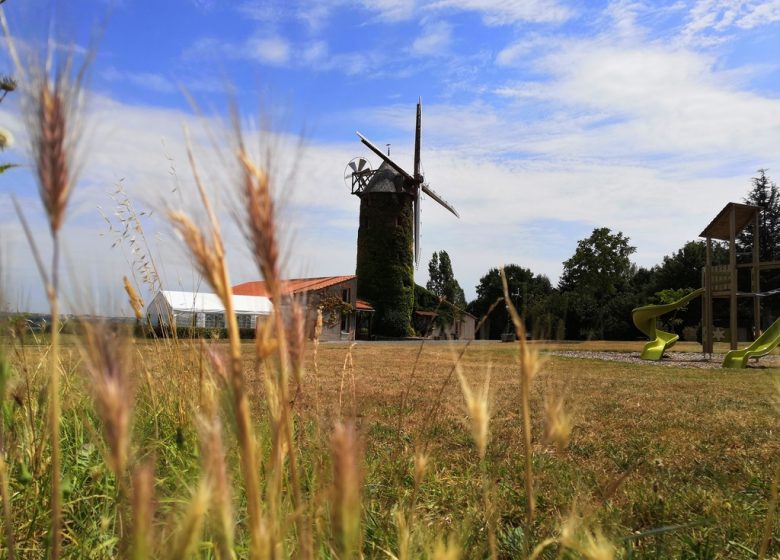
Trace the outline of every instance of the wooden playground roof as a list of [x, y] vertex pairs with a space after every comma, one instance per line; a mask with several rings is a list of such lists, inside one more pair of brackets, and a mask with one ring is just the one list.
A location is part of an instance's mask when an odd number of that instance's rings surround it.
[[730, 214], [732, 207], [735, 212], [735, 234], [737, 234], [749, 224], [751, 223], [754, 217], [755, 213], [759, 211], [760, 207], [752, 205], [731, 202], [727, 204], [701, 233], [699, 237], [711, 238], [726, 241], [730, 241]]

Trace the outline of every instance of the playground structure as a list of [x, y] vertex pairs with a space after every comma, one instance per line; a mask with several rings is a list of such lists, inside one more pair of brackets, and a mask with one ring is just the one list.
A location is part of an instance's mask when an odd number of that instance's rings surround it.
[[[699, 235], [706, 239], [706, 258], [702, 276], [703, 287], [670, 304], [645, 306], [634, 309], [632, 315], [634, 325], [651, 339], [642, 350], [641, 358], [649, 360], [660, 360], [666, 350], [675, 345], [679, 336], [656, 328], [656, 321], [658, 317], [681, 307], [696, 297], [703, 295], [702, 314], [702, 346], [704, 355], [712, 355], [714, 346], [713, 307], [715, 299], [724, 298], [729, 300], [729, 339], [731, 350], [724, 359], [723, 367], [745, 367], [749, 358], [758, 358], [767, 354], [780, 344], [780, 318], [761, 335], [761, 298], [780, 291], [760, 292], [760, 271], [780, 268], [780, 261], [759, 262], [759, 206], [729, 202]], [[742, 350], [738, 350], [738, 300], [741, 296], [753, 299], [753, 327], [756, 338], [751, 345]], [[753, 240], [751, 262], [737, 264], [736, 236], [748, 226], [752, 227]], [[713, 240], [728, 241], [729, 264], [712, 265]], [[738, 270], [747, 268], [751, 271], [751, 290], [747, 292], [738, 291]]]
[[700, 296], [705, 291], [701, 288], [672, 303], [657, 305], [648, 305], [634, 309], [632, 313], [632, 318], [636, 327], [651, 339], [644, 347], [640, 357], [647, 360], [660, 360], [666, 350], [672, 347], [679, 340], [679, 335], [661, 330], [657, 328], [657, 318], [683, 306], [696, 297]]
[[[737, 302], [739, 297], [751, 297], [753, 301], [753, 314], [754, 332], [759, 333], [761, 329], [760, 314], [760, 272], [762, 263], [759, 262], [759, 215], [760, 207], [746, 204], [728, 203], [701, 233], [700, 237], [706, 238], [706, 257], [703, 275], [704, 299], [702, 307], [702, 342], [704, 354], [712, 354], [714, 345], [713, 336], [713, 304], [715, 298], [729, 298], [729, 315], [730, 347], [736, 351], [738, 342]], [[737, 265], [736, 236], [749, 225], [753, 226], [752, 262]], [[727, 265], [713, 266], [712, 261], [712, 253], [713, 239], [727, 241], [729, 245], [729, 261]], [[738, 268], [751, 268], [751, 292], [739, 292], [737, 284]], [[774, 262], [769, 264], [778, 267], [780, 263]]]

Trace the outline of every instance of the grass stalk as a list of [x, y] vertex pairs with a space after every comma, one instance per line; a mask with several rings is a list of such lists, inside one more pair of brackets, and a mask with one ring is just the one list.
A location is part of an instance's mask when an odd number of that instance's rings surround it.
[[530, 394], [531, 383], [538, 367], [538, 357], [528, 347], [526, 339], [526, 331], [523, 320], [513, 304], [509, 293], [507, 280], [503, 267], [501, 273], [505, 304], [510, 314], [518, 340], [521, 389], [521, 399], [523, 434], [523, 444], [525, 456], [525, 470], [524, 475], [527, 507], [526, 518], [529, 530], [535, 518], [536, 501], [534, 495], [533, 480], [533, 455], [531, 425]]
[[14, 523], [10, 496], [7, 463], [5, 461], [5, 452], [3, 449], [0, 453], [0, 489], [2, 500], [3, 512], [2, 512], [5, 529], [5, 542], [8, 560], [15, 560], [16, 556], [16, 549], [14, 533]]
[[[253, 163], [247, 155], [241, 135], [240, 127], [236, 124], [236, 134], [239, 146], [238, 157], [243, 172], [242, 181], [243, 185], [242, 194], [248, 212], [246, 222], [242, 222], [245, 235], [251, 246], [260, 272], [265, 281], [274, 310], [272, 317], [272, 327], [276, 345], [277, 366], [274, 380], [278, 403], [278, 433], [283, 436], [287, 446], [289, 475], [295, 515], [300, 558], [311, 558], [313, 554], [310, 528], [307, 523], [306, 507], [303, 500], [298, 464], [297, 446], [293, 433], [293, 421], [289, 393], [290, 359], [283, 307], [282, 280], [274, 201], [270, 189], [269, 175]], [[280, 461], [276, 466], [281, 469], [282, 465]]]
[[218, 220], [206, 194], [188, 138], [188, 155], [194, 179], [199, 191], [201, 200], [208, 215], [210, 230], [209, 240], [190, 218], [180, 212], [172, 212], [168, 215], [184, 239], [202, 274], [208, 280], [224, 307], [229, 339], [231, 396], [233, 403], [239, 449], [241, 471], [245, 486], [250, 530], [251, 558], [262, 558], [267, 547], [260, 506], [260, 487], [257, 469], [256, 444], [254, 436], [241, 359], [241, 348], [237, 321], [232, 302], [232, 294], [222, 238]]
[[764, 525], [761, 543], [758, 555], [758, 560], [763, 560], [766, 556], [770, 542], [771, 542], [775, 516], [778, 504], [778, 486], [780, 482], [780, 466], [776, 466], [770, 490], [770, 497], [767, 508], [767, 515]]

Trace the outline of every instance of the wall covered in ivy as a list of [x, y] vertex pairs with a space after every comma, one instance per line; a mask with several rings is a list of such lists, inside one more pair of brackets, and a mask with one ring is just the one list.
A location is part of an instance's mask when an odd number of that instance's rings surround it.
[[413, 263], [413, 211], [412, 196], [403, 193], [373, 192], [364, 194], [361, 199], [357, 254], [357, 296], [371, 303], [375, 310], [372, 329], [374, 335], [393, 337], [412, 336], [411, 320], [414, 301]]

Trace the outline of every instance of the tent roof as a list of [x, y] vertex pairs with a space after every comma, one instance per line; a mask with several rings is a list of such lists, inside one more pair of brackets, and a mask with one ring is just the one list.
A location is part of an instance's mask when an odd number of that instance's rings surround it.
[[753, 220], [754, 214], [760, 210], [759, 206], [731, 202], [727, 204], [712, 221], [701, 233], [699, 237], [711, 238], [720, 240], [729, 241], [730, 237], [730, 212], [732, 208], [735, 210], [736, 235]]
[[[162, 291], [161, 293], [172, 309], [190, 312], [224, 312], [224, 307], [216, 294], [210, 293], [175, 291]], [[258, 296], [232, 295], [233, 306], [236, 313], [247, 313], [264, 315], [271, 314], [272, 306], [270, 299], [266, 297]]]

